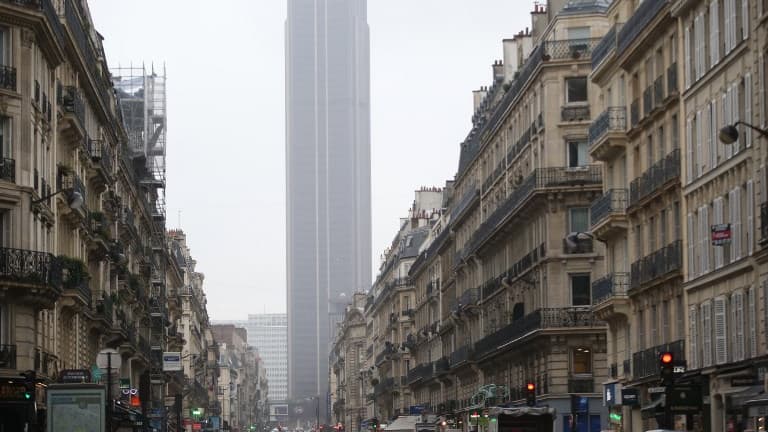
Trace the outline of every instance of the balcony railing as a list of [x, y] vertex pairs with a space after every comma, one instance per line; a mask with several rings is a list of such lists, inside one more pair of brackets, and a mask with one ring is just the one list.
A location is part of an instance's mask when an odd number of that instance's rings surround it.
[[637, 178], [630, 183], [629, 196], [629, 207], [633, 206], [646, 197], [652, 194], [668, 182], [680, 177], [680, 156], [679, 149], [675, 149], [658, 161], [638, 178]]
[[586, 393], [595, 393], [595, 385], [594, 378], [590, 377], [577, 378], [573, 378], [569, 378], [568, 383], [568, 392], [571, 393], [583, 394]]
[[565, 59], [570, 60], [586, 59], [590, 57], [593, 50], [600, 42], [602, 38], [585, 38], [583, 39], [573, 39], [549, 41], [545, 41], [542, 46], [543, 47], [542, 58], [544, 61]]
[[562, 250], [564, 254], [585, 254], [594, 252], [594, 242], [591, 238], [589, 239], [579, 239], [574, 243], [570, 243], [567, 239], [563, 239], [563, 248]]
[[680, 271], [682, 267], [682, 245], [681, 240], [677, 240], [631, 264], [630, 289], [637, 288], [644, 284], [671, 273]]
[[490, 237], [501, 222], [518, 208], [530, 195], [539, 190], [550, 188], [569, 188], [579, 186], [596, 186], [602, 184], [602, 174], [601, 167], [597, 165], [579, 167], [552, 167], [535, 169], [493, 212], [478, 228], [467, 243], [460, 255], [465, 257], [472, 253]]
[[19, 283], [47, 286], [58, 289], [61, 289], [61, 269], [58, 260], [50, 253], [19, 249], [7, 248], [0, 247], [0, 281], [14, 282]]
[[602, 196], [593, 202], [590, 209], [590, 223], [593, 228], [595, 226], [612, 214], [621, 214], [625, 213], [627, 206], [628, 193], [627, 189], [610, 189]]
[[667, 96], [673, 95], [678, 93], [679, 89], [678, 88], [678, 75], [677, 66], [676, 62], [670, 65], [667, 70]]
[[663, 105], [664, 97], [664, 75], [662, 74], [654, 81], [653, 88], [654, 108], [658, 108]]
[[102, 170], [107, 174], [112, 174], [112, 151], [109, 145], [103, 140], [96, 140], [88, 139], [89, 152], [92, 160], [98, 162], [100, 165]]
[[591, 147], [597, 141], [608, 132], [625, 132], [627, 127], [626, 107], [609, 107], [598, 116], [589, 128], [589, 143]]
[[768, 243], [768, 201], [760, 204], [760, 243], [764, 244]]
[[450, 370], [450, 364], [449, 359], [446, 355], [436, 361], [435, 364], [434, 370], [436, 374], [437, 374], [448, 372], [449, 368]]
[[630, 119], [631, 127], [633, 128], [637, 126], [640, 120], [640, 104], [639, 99], [636, 99], [631, 102], [630, 107]]
[[502, 287], [502, 281], [505, 277], [511, 282], [521, 274], [525, 272], [536, 264], [542, 259], [546, 257], [545, 243], [544, 242], [514, 263], [509, 269], [497, 276], [486, 281], [481, 288], [483, 299], [489, 299], [496, 291]]
[[430, 378], [433, 373], [433, 363], [424, 363], [417, 366], [410, 370], [407, 375], [408, 383], [413, 383], [419, 380], [426, 379]]
[[479, 301], [480, 297], [480, 293], [478, 288], [471, 288], [464, 291], [459, 298], [458, 301], [460, 307], [464, 307], [475, 304]]
[[643, 92], [643, 111], [644, 117], [647, 117], [651, 112], [654, 107], [653, 105], [652, 86], [648, 86]]
[[108, 323], [113, 323], [113, 318], [114, 302], [110, 296], [105, 296], [104, 298], [98, 301], [96, 307], [97, 313], [101, 315]]
[[461, 216], [479, 196], [479, 190], [472, 183], [453, 209], [451, 213], [451, 220], [455, 219]]
[[63, 112], [73, 114], [79, 123], [81, 128], [85, 129], [85, 105], [80, 90], [73, 86], [68, 86], [64, 88], [64, 93], [61, 100]]
[[15, 160], [8, 158], [0, 158], [1, 163], [0, 164], [0, 179], [10, 182], [15, 183]]
[[644, 0], [638, 7], [619, 32], [617, 44], [617, 51], [624, 53], [629, 47], [639, 36], [642, 32], [646, 31], [648, 25], [664, 7], [670, 0]]
[[0, 88], [9, 90], [16, 91], [17, 85], [16, 68], [9, 66], [4, 65], [0, 65]]
[[607, 57], [616, 51], [618, 33], [623, 25], [622, 23], [617, 23], [610, 29], [595, 47], [592, 53], [591, 59], [592, 69], [596, 70], [606, 57]]
[[592, 304], [597, 305], [614, 297], [622, 297], [626, 296], [629, 285], [629, 273], [623, 272], [619, 272], [617, 273], [610, 273], [603, 277], [596, 280], [592, 283]]
[[479, 340], [475, 345], [475, 355], [478, 359], [493, 353], [502, 347], [512, 344], [530, 333], [540, 330], [559, 328], [592, 327], [603, 325], [590, 310], [582, 308], [543, 308], [535, 311], [518, 320], [514, 321], [503, 328]]
[[0, 344], [0, 369], [16, 369], [16, 345], [6, 344]]
[[590, 120], [590, 109], [588, 105], [583, 106], [563, 106], [561, 109], [561, 121], [565, 122], [582, 121], [586, 121]]
[[676, 360], [685, 360], [685, 344], [684, 340], [677, 340], [677, 341], [652, 347], [632, 354], [632, 367], [634, 380], [652, 376], [659, 374], [659, 355], [664, 352], [671, 352]]
[[463, 363], [470, 361], [472, 358], [473, 348], [469, 345], [465, 345], [458, 348], [450, 354], [450, 367], [453, 368]]

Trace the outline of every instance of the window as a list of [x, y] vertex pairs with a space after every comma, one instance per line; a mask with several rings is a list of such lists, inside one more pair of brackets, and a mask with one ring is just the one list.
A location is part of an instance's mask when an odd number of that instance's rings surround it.
[[567, 29], [568, 37], [569, 40], [582, 39], [590, 39], [590, 27], [572, 27]]
[[587, 157], [588, 145], [586, 140], [574, 140], [567, 143], [567, 150], [568, 166], [572, 168], [584, 166], [588, 164]]
[[591, 350], [587, 347], [576, 347], [572, 352], [572, 374], [592, 374], [591, 361]]
[[572, 103], [587, 102], [587, 77], [575, 77], [573, 78], [566, 78], [566, 103]]
[[569, 232], [587, 232], [589, 229], [589, 208], [585, 207], [577, 207], [569, 209]]
[[572, 306], [587, 306], [591, 304], [590, 279], [590, 275], [586, 274], [579, 275], [571, 275]]

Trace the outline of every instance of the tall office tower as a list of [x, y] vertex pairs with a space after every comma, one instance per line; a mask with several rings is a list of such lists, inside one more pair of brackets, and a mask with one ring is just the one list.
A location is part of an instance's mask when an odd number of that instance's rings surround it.
[[318, 396], [325, 402], [328, 389], [328, 357], [332, 331], [341, 316], [342, 293], [351, 298], [351, 293], [369, 289], [371, 279], [370, 140], [369, 73], [369, 37], [366, 0], [288, 0], [288, 17], [286, 25], [286, 88], [287, 236], [287, 285], [289, 364], [289, 399], [300, 399]]

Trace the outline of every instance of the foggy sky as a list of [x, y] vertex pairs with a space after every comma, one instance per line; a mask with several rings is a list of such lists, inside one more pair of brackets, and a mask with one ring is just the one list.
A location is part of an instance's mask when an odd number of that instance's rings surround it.
[[[88, 0], [96, 28], [103, 36], [109, 66], [126, 65], [167, 66], [168, 79], [167, 190], [168, 228], [183, 228], [199, 271], [204, 272], [209, 314], [212, 319], [245, 319], [248, 313], [285, 312], [285, 252], [284, 25], [287, 7], [283, 0], [134, 0], [130, 1]], [[373, 239], [373, 268], [376, 275], [381, 254], [396, 233], [399, 218], [405, 215], [419, 186], [441, 186], [456, 173], [460, 143], [469, 131], [472, 112], [471, 90], [491, 83], [491, 63], [501, 57], [501, 40], [529, 26], [533, 1], [524, 0], [368, 0], [371, 41], [371, 111]]]

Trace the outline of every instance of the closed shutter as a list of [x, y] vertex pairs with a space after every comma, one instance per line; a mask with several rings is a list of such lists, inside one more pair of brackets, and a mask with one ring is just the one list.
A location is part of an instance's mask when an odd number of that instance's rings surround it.
[[[728, 88], [723, 95], [723, 105], [722, 109], [724, 122], [725, 125], [731, 125], [732, 123], [731, 92]], [[724, 145], [725, 149], [725, 160], [732, 158], [734, 144], [728, 145]]]
[[696, 162], [697, 166], [695, 170], [697, 179], [703, 174], [705, 161], [703, 149], [703, 120], [702, 111], [698, 110], [696, 116]]
[[717, 122], [715, 110], [715, 101], [713, 100], [708, 104], [707, 111], [707, 126], [708, 124], [707, 143], [709, 158], [708, 165], [710, 169], [714, 169], [717, 165], [717, 148], [719, 144], [718, 137]]
[[754, 235], [755, 231], [754, 220], [754, 189], [753, 180], [747, 180], [746, 188], [746, 228], [747, 255], [751, 256], [754, 251], [754, 242], [755, 244]]
[[709, 206], [705, 205], [699, 209], [699, 224], [700, 230], [699, 235], [701, 247], [700, 257], [701, 263], [701, 274], [705, 274], [709, 272], [709, 241], [708, 230], [709, 226], [708, 207]]
[[685, 76], [685, 86], [687, 90], [692, 84], [692, 75], [691, 52], [691, 30], [690, 25], [685, 27], [684, 34], [684, 38]]
[[698, 347], [698, 327], [697, 306], [693, 305], [689, 307], [689, 365], [690, 369], [698, 369], [698, 360], [699, 356]]
[[734, 339], [732, 342], [733, 361], [740, 361], [745, 358], [744, 323], [744, 311], [743, 292], [739, 290], [733, 293], [731, 297], [731, 308], [732, 324], [733, 328], [732, 333]]
[[759, 91], [758, 95], [760, 115], [760, 123], [762, 127], [766, 127], [766, 116], [765, 85], [764, 81], [766, 78], [765, 71], [764, 54], [760, 53], [758, 61], [758, 80]]
[[732, 48], [731, 27], [731, 14], [730, 16], [731, 3], [735, 0], [724, 0], [724, 12], [723, 10], [724, 25], [723, 29], [724, 33], [724, 56], [727, 56], [730, 52]]
[[[733, 83], [731, 86], [731, 108], [733, 112], [730, 124], [735, 124], [740, 120], [739, 87], [739, 83]], [[733, 144], [733, 150], [734, 154], [739, 153], [742, 143], [741, 134], [739, 134], [739, 138]]]
[[734, 49], [739, 40], [737, 31], [739, 26], [738, 22], [737, 11], [737, 0], [729, 0], [730, 22], [729, 28], [730, 32], [730, 36], [731, 50]]
[[728, 348], [727, 325], [727, 303], [726, 298], [721, 296], [722, 297], [716, 297], [713, 302], [714, 331], [715, 339], [715, 360], [716, 364], [723, 364], [728, 362]]
[[[689, 240], [687, 243], [687, 256], [688, 269], [687, 273], [689, 276], [689, 280], [693, 280], [696, 276], [695, 255], [695, 250], [694, 246], [695, 242]], [[688, 239], [694, 239], [694, 217], [693, 213], [688, 213], [687, 218], [687, 229]]]
[[734, 210], [734, 221], [732, 229], [732, 243], [734, 246], [734, 254], [735, 252], [734, 260], [742, 259], [742, 221], [741, 188], [737, 186], [734, 190], [734, 202], [729, 204]]
[[736, 260], [736, 253], [735, 230], [735, 221], [736, 217], [735, 202], [735, 190], [731, 190], [728, 194], [728, 199], [729, 221], [731, 229], [730, 256], [730, 261], [732, 262]]
[[718, 21], [719, 15], [718, 4], [718, 0], [713, 0], [710, 4], [710, 42], [710, 49], [711, 67], [714, 67], [719, 61], [719, 25]]
[[[751, 74], [747, 73], [744, 77], [744, 97], [745, 117], [744, 121], [752, 125], [753, 120], [752, 109], [752, 81]], [[745, 128], [745, 141], [747, 141], [743, 144], [747, 147], [751, 147], [753, 134], [751, 128]]]
[[[716, 197], [713, 202], [713, 224], [723, 224], [723, 197]], [[724, 264], [724, 255], [723, 246], [715, 246], [714, 251], [715, 269], [721, 268]]]
[[690, 117], [686, 122], [686, 151], [687, 155], [686, 168], [686, 177], [688, 183], [692, 182], [694, 177], [693, 165], [693, 131], [692, 120]]
[[749, 0], [742, 0], [742, 39], [745, 40], [749, 37], [749, 25], [750, 24], [749, 17]]
[[754, 286], [749, 286], [747, 298], [747, 312], [746, 312], [748, 323], [748, 333], [749, 337], [748, 341], [749, 357], [757, 357], [757, 336], [756, 332], [757, 322], [756, 299], [756, 291]]
[[701, 304], [700, 309], [701, 315], [702, 349], [702, 367], [707, 367], [712, 365], [712, 308], [711, 299]]
[[700, 27], [701, 29], [700, 20], [700, 15], [696, 15], [694, 18], [694, 27], [693, 31], [694, 43], [694, 79], [696, 80], [700, 79], [701, 75], [701, 65], [700, 61], [701, 57], [701, 52]]

